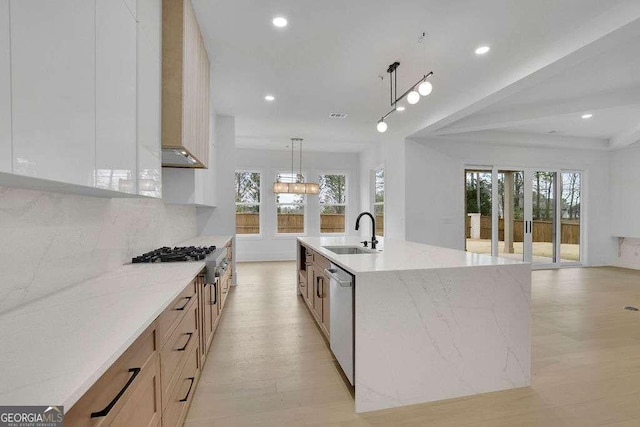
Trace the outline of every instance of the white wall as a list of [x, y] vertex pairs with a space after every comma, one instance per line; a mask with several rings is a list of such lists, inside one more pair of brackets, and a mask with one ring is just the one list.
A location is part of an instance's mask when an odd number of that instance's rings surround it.
[[[275, 203], [275, 196], [272, 191], [272, 185], [278, 172], [291, 170], [291, 153], [287, 151], [242, 149], [236, 149], [236, 170], [254, 170], [262, 173], [261, 236], [236, 236], [237, 252], [237, 260], [242, 261], [290, 260], [295, 259], [296, 236], [276, 235], [277, 221]], [[311, 178], [315, 183], [319, 173], [347, 173], [347, 193], [348, 201], [346, 225], [348, 235], [355, 235], [355, 219], [360, 210], [360, 200], [359, 154], [304, 152], [303, 161], [303, 173], [307, 179]], [[305, 214], [307, 236], [320, 236], [320, 211], [318, 203], [318, 196], [308, 195]], [[296, 151], [295, 162], [297, 168], [298, 155]], [[234, 191], [233, 182], [229, 188]]]
[[612, 222], [610, 231], [613, 236], [640, 238], [640, 146], [634, 146], [629, 148], [616, 151], [611, 153], [611, 172]]
[[631, 147], [613, 152], [611, 156], [611, 199], [612, 221], [610, 229], [612, 235], [620, 237], [618, 250], [613, 264], [622, 267], [640, 269], [640, 146], [636, 145]]
[[416, 142], [407, 139], [405, 156], [406, 160], [406, 235], [409, 240], [458, 249], [464, 249], [464, 165], [492, 165], [510, 167], [530, 167], [576, 169], [584, 171], [583, 220], [586, 227], [586, 238], [584, 242], [587, 248], [585, 265], [610, 265], [617, 247], [615, 239], [611, 237], [610, 228], [609, 163], [610, 153], [601, 151], [504, 146], [482, 143], [443, 141], [433, 140]]
[[218, 115], [214, 121], [215, 131], [214, 135], [217, 158], [213, 167], [217, 168], [216, 181], [216, 208], [202, 207], [197, 207], [197, 227], [199, 235], [235, 235], [235, 201], [234, 178], [236, 157], [235, 138], [235, 118], [230, 116], [222, 116]]
[[[359, 172], [361, 177], [360, 192], [360, 198], [362, 210], [371, 211], [373, 190], [371, 183], [371, 172], [381, 167], [385, 167], [385, 237], [400, 240], [405, 240], [405, 148], [404, 139], [390, 137], [363, 152], [360, 157]], [[361, 235], [369, 237], [368, 232], [364, 231]]]
[[0, 234], [2, 241], [0, 248], [0, 313], [42, 297], [119, 267], [135, 256], [162, 246], [171, 246], [196, 235], [195, 207], [191, 206], [179, 206], [165, 205], [162, 201], [149, 199], [109, 199], [0, 187]]

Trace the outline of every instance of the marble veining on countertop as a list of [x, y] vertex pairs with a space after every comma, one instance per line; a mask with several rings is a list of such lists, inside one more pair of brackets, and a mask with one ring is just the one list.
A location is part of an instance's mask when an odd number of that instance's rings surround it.
[[[129, 264], [8, 312], [0, 316], [0, 379], [0, 405], [64, 405], [67, 411], [74, 404], [138, 337], [205, 266], [205, 262], [181, 262], [158, 264]], [[203, 245], [224, 246], [232, 236], [202, 236], [182, 242], [178, 246]]]
[[380, 242], [377, 247], [379, 251], [374, 254], [357, 254], [339, 255], [323, 247], [326, 246], [357, 246], [362, 247], [362, 237], [297, 237], [300, 242], [310, 247], [336, 264], [353, 273], [384, 271], [418, 270], [485, 266], [508, 265], [522, 264], [522, 262], [503, 258], [428, 245], [408, 241], [379, 238]]

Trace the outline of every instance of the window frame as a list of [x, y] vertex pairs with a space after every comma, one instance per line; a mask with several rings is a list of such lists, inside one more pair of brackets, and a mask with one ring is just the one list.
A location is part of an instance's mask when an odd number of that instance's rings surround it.
[[[378, 166], [371, 170], [370, 174], [371, 194], [371, 212], [374, 217], [376, 216], [375, 210], [376, 206], [382, 206], [383, 218], [383, 222], [382, 226], [383, 233], [381, 237], [385, 236], [387, 230], [386, 223], [387, 214], [386, 210], [387, 190], [386, 168], [384, 164]], [[376, 202], [376, 172], [380, 170], [384, 170], [383, 192], [384, 196], [382, 202]]]
[[[308, 201], [307, 194], [303, 195], [303, 203], [278, 203], [278, 194], [273, 194], [274, 198], [274, 239], [288, 239], [292, 238], [303, 237], [307, 235], [308, 225]], [[303, 233], [282, 233], [278, 231], [278, 207], [281, 205], [293, 205], [301, 205], [303, 209]], [[291, 170], [275, 169], [273, 174], [274, 182], [278, 179], [278, 174], [291, 174]], [[309, 174], [305, 171], [300, 172], [305, 180]], [[299, 172], [294, 171], [294, 175]]]
[[[318, 182], [321, 175], [343, 175], [345, 178], [345, 204], [329, 204], [321, 203], [318, 196], [318, 226], [320, 235], [331, 236], [344, 236], [348, 234], [347, 231], [350, 225], [349, 216], [349, 207], [350, 193], [349, 189], [350, 177], [348, 172], [344, 170], [317, 170]], [[344, 206], [345, 210], [345, 228], [343, 232], [329, 233], [331, 232], [322, 232], [321, 219], [321, 211], [323, 206]]]
[[263, 237], [264, 223], [263, 219], [264, 215], [263, 207], [264, 203], [264, 172], [262, 169], [248, 168], [236, 168], [234, 172], [234, 179], [237, 173], [258, 173], [260, 176], [260, 185], [259, 187], [260, 203], [242, 203], [234, 202], [235, 216], [237, 213], [237, 205], [254, 206], [259, 206], [259, 233], [245, 234], [237, 234], [237, 224], [236, 222], [235, 236], [244, 239], [260, 239]]

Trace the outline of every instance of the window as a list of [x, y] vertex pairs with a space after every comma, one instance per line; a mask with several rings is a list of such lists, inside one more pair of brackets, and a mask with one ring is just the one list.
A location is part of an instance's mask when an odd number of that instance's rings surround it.
[[[302, 194], [276, 194], [277, 224], [277, 234], [291, 234], [295, 233], [300, 234], [304, 233], [305, 227], [305, 209], [306, 197]], [[292, 183], [296, 183], [297, 174], [281, 172], [277, 173], [276, 180], [280, 182]]]
[[347, 199], [346, 196], [346, 175], [342, 174], [328, 174], [319, 176], [320, 229], [320, 233], [344, 233], [346, 228], [345, 224]]
[[385, 183], [384, 168], [379, 168], [374, 173], [374, 213], [376, 220], [376, 235], [384, 236], [384, 212], [385, 190]]
[[261, 176], [259, 172], [245, 171], [236, 171], [235, 176], [235, 185], [236, 193], [235, 197], [236, 207], [236, 234], [246, 235], [256, 234], [260, 234], [260, 202]]

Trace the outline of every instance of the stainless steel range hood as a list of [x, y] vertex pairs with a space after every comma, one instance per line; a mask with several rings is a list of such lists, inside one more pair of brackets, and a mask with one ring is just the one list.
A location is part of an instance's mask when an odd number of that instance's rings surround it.
[[203, 168], [204, 166], [184, 149], [174, 148], [162, 148], [162, 167], [172, 167], [195, 168]]

